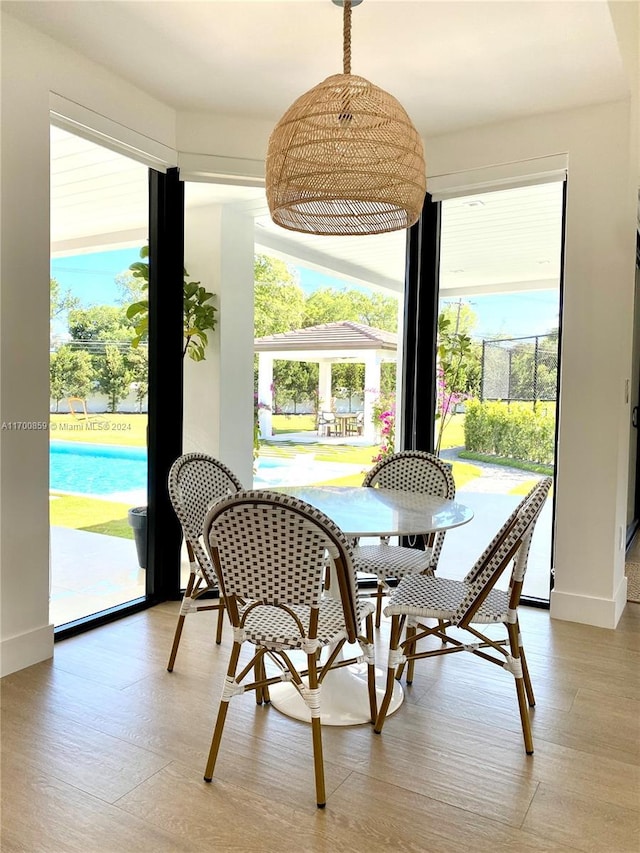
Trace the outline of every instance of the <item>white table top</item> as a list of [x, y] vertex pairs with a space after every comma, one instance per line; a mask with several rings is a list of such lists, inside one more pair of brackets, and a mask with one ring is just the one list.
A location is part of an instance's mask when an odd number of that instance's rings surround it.
[[463, 525], [473, 518], [473, 510], [455, 501], [418, 493], [358, 486], [354, 487], [326, 486], [278, 486], [277, 491], [293, 496], [310, 504], [323, 512], [338, 525], [345, 534], [350, 537], [412, 535], [450, 529]]

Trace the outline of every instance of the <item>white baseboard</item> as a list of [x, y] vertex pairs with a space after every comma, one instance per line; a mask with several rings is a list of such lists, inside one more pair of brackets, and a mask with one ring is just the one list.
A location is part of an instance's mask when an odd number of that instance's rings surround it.
[[0, 642], [0, 678], [52, 657], [54, 642], [54, 627], [52, 623], [41, 628], [16, 636], [5, 639]]
[[562, 592], [555, 590], [551, 591], [550, 612], [552, 618], [586, 624], [604, 628], [614, 629], [617, 625], [627, 602], [627, 578], [623, 576], [613, 599], [607, 599]]

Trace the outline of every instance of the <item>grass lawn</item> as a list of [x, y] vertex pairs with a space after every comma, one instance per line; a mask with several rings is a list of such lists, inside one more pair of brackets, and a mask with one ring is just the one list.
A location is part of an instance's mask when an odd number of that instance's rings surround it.
[[51, 413], [50, 418], [50, 438], [55, 439], [103, 444], [134, 446], [146, 446], [147, 414], [110, 414], [90, 415], [88, 423], [69, 414], [61, 414]]
[[272, 417], [272, 431], [274, 435], [300, 432], [305, 431], [316, 431], [316, 416], [313, 414], [274, 414]]
[[107, 501], [75, 495], [68, 495], [52, 492], [50, 496], [50, 525], [58, 526], [132, 539], [134, 538], [133, 529], [128, 525], [127, 513], [130, 506], [127, 504]]
[[[475, 466], [464, 463], [453, 462], [452, 471], [457, 490], [461, 488], [468, 482], [480, 476], [480, 470]], [[349, 486], [361, 486], [366, 468], [363, 468], [362, 474], [357, 474], [331, 480], [322, 481], [322, 485]]]

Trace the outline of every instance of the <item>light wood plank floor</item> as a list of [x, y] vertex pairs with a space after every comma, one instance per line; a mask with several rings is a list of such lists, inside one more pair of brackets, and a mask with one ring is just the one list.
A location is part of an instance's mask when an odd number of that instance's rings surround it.
[[[550, 620], [547, 611], [522, 609], [522, 626], [537, 702], [533, 717], [535, 756], [524, 753], [512, 678], [504, 671], [464, 654], [417, 662], [414, 685], [406, 690], [407, 699], [377, 737], [370, 726], [323, 729], [328, 800], [324, 812], [315, 808], [310, 729], [267, 706], [257, 708], [253, 693], [233, 699], [213, 784], [204, 783], [202, 777], [230, 645], [228, 626], [222, 647], [213, 645], [214, 615], [205, 613], [188, 617], [174, 673], [165, 671], [178, 605], [170, 603], [55, 645], [55, 658], [2, 680], [2, 852], [101, 853], [212, 851], [299, 853], [349, 851], [586, 851], [636, 853], [640, 850], [640, 605], [629, 605], [616, 632]], [[385, 662], [385, 625], [378, 648], [378, 661]]]

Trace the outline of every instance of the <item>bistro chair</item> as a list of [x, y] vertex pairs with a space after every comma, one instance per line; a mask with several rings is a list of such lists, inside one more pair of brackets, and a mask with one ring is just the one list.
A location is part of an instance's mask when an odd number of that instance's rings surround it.
[[[539, 481], [510, 516], [462, 581], [451, 580], [440, 576], [413, 575], [405, 577], [392, 593], [383, 613], [392, 618], [386, 689], [375, 726], [376, 733], [381, 732], [393, 690], [394, 678], [400, 678], [407, 663], [407, 683], [413, 682], [413, 661], [428, 657], [465, 651], [478, 658], [498, 665], [514, 677], [526, 753], [533, 754], [533, 744], [528, 706], [534, 707], [535, 701], [521, 637], [517, 609], [519, 604], [533, 531], [553, 481], [548, 476]], [[502, 623], [506, 630], [507, 638], [493, 639], [474, 626]], [[416, 644], [427, 636], [442, 640], [442, 647], [419, 652]], [[511, 563], [512, 569], [508, 590], [496, 589], [496, 583]], [[400, 641], [404, 625], [413, 627], [413, 631]], [[422, 622], [426, 619], [437, 619], [439, 624], [431, 628]], [[464, 632], [461, 639], [446, 630], [454, 628]]]
[[167, 669], [172, 672], [186, 616], [192, 613], [210, 610], [218, 610], [216, 643], [221, 644], [223, 617], [225, 605], [222, 595], [215, 602], [210, 599], [199, 600], [204, 593], [213, 592], [220, 594], [216, 573], [210, 561], [202, 536], [204, 519], [211, 504], [243, 488], [242, 484], [231, 470], [215, 458], [203, 453], [194, 452], [182, 455], [174, 462], [169, 472], [168, 487], [171, 502], [181, 525], [186, 544], [189, 561], [190, 573], [181, 606]]
[[[326, 515], [303, 501], [279, 493], [257, 490], [240, 492], [219, 502], [209, 510], [203, 527], [212, 562], [216, 566], [233, 631], [233, 645], [204, 776], [205, 781], [211, 782], [230, 700], [247, 691], [256, 691], [257, 703], [269, 702], [269, 686], [283, 681], [292, 683], [310, 710], [317, 803], [320, 809], [326, 802], [321, 732], [322, 682], [331, 669], [364, 660], [367, 664], [369, 705], [372, 723], [376, 716], [375, 668], [372, 606], [358, 599], [350, 545], [344, 534]], [[327, 554], [333, 563], [332, 597], [323, 594], [322, 585]], [[339, 659], [344, 642], [360, 644], [362, 656], [346, 661]], [[306, 669], [300, 670], [289, 654], [296, 650], [306, 653]], [[253, 647], [250, 660], [239, 670], [239, 658], [245, 643]], [[274, 665], [276, 675], [267, 677], [265, 657]], [[330, 647], [324, 663], [319, 653], [326, 647]], [[362, 621], [366, 620], [366, 636], [360, 634]]]
[[[375, 545], [357, 545], [354, 549], [354, 562], [357, 572], [375, 575], [378, 586], [373, 594], [376, 599], [376, 627], [380, 626], [383, 596], [389, 593], [391, 579], [399, 580], [409, 574], [432, 574], [436, 568], [444, 541], [445, 531], [417, 537], [420, 548], [390, 545], [387, 539], [381, 538], [380, 543]], [[450, 467], [435, 455], [422, 451], [399, 451], [381, 460], [367, 473], [362, 486], [411, 491], [449, 499], [455, 499], [455, 484]]]

